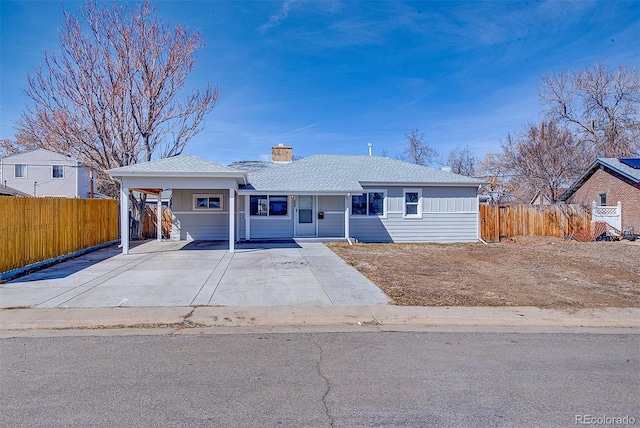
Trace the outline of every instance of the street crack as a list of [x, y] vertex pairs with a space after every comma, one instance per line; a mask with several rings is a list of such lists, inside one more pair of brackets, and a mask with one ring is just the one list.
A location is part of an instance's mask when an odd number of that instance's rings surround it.
[[331, 384], [329, 378], [324, 374], [322, 369], [323, 361], [323, 349], [321, 345], [317, 342], [316, 342], [311, 334], [308, 335], [309, 342], [317, 348], [318, 352], [318, 358], [316, 362], [316, 366], [317, 374], [325, 381], [326, 387], [321, 399], [324, 411], [329, 421], [329, 426], [334, 427], [335, 422], [333, 416], [332, 416], [327, 402], [327, 398], [331, 390]]

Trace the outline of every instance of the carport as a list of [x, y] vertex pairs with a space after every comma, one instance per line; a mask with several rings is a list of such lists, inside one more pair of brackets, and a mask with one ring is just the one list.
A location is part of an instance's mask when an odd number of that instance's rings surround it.
[[[123, 254], [129, 254], [129, 191], [136, 191], [151, 194], [159, 194], [164, 190], [171, 190], [182, 189], [196, 192], [201, 190], [203, 195], [200, 199], [194, 196], [194, 203], [201, 204], [204, 212], [208, 210], [216, 214], [221, 214], [225, 205], [228, 212], [228, 232], [229, 252], [234, 253], [236, 221], [236, 196], [239, 185], [247, 183], [247, 173], [190, 155], [183, 155], [178, 157], [167, 158], [108, 170], [107, 173], [115, 180], [120, 183], [120, 226], [122, 249]], [[159, 231], [161, 231], [161, 201], [158, 197], [157, 222]], [[158, 235], [161, 240], [161, 232]], [[216, 196], [207, 197], [211, 194]]]

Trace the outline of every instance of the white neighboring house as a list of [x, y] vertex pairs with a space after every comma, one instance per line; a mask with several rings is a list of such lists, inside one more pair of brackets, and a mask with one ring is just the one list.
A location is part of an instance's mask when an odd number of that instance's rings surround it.
[[37, 149], [0, 158], [0, 184], [18, 190], [31, 196], [50, 197], [86, 198], [90, 197], [92, 181], [90, 169], [81, 165], [77, 159], [44, 149]]

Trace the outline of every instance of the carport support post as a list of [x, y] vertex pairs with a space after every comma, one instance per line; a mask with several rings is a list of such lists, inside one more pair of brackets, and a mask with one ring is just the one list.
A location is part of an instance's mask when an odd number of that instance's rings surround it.
[[234, 253], [235, 236], [235, 189], [231, 188], [229, 190], [229, 253]]
[[158, 194], [157, 205], [157, 239], [158, 241], [162, 241], [162, 206], [161, 193]]
[[129, 190], [122, 182], [120, 193], [120, 222], [121, 236], [122, 254], [127, 255], [129, 252], [129, 236], [130, 232], [129, 227]]

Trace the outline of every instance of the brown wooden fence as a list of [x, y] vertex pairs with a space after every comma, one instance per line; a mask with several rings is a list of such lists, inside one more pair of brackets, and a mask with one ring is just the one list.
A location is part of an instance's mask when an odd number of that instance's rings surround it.
[[502, 238], [507, 238], [519, 236], [543, 236], [560, 237], [569, 236], [584, 228], [588, 228], [590, 224], [590, 214], [588, 209], [577, 205], [545, 205], [541, 206], [527, 205], [509, 205], [505, 206], [489, 205], [480, 205], [481, 237], [488, 242], [497, 242]]
[[0, 197], [0, 273], [67, 254], [117, 239], [119, 235], [118, 218], [119, 213], [117, 200], [97, 199], [82, 199], [19, 197]]
[[[153, 239], [157, 238], [157, 225], [156, 206], [147, 206], [145, 209], [145, 213], [142, 224], [142, 233], [143, 237]], [[169, 239], [172, 227], [172, 210], [168, 207], [162, 207], [162, 239]]]

